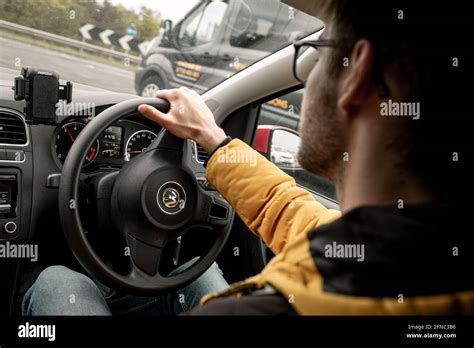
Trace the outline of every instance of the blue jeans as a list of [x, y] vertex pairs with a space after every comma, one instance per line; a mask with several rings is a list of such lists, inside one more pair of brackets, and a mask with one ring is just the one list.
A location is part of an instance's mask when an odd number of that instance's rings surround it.
[[[71, 270], [63, 266], [52, 266], [45, 269], [26, 293], [22, 302], [22, 315], [28, 316], [43, 315], [169, 315], [177, 315], [197, 306], [202, 296], [212, 292], [225, 290], [229, 286], [215, 262], [209, 269], [192, 283], [183, 288], [173, 292], [154, 297], [145, 297], [130, 295], [105, 299], [100, 289], [94, 281], [85, 275]], [[170, 275], [182, 272], [195, 262], [197, 257], [175, 269]]]

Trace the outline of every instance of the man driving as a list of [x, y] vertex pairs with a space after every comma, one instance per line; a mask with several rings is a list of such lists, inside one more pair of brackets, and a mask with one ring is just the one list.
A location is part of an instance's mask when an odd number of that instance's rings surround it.
[[[465, 264], [472, 264], [472, 237], [463, 227], [467, 208], [460, 191], [467, 175], [452, 155], [464, 152], [463, 133], [463, 95], [461, 89], [451, 83], [461, 77], [450, 63], [451, 53], [433, 52], [439, 48], [431, 44], [440, 38], [426, 36], [434, 29], [409, 17], [416, 17], [411, 7], [388, 1], [381, 4], [363, 1], [336, 0], [332, 1], [316, 1], [303, 10], [325, 20], [327, 25], [319, 40], [295, 43], [298, 49], [318, 49], [319, 57], [309, 76], [294, 76], [306, 86], [299, 129], [302, 141], [297, 160], [308, 171], [326, 177], [335, 183], [342, 212], [325, 208], [308, 192], [296, 185], [295, 181], [259, 154], [255, 163], [225, 161], [226, 153], [255, 151], [239, 139], [231, 139], [216, 123], [213, 115], [199, 94], [186, 88], [159, 91], [156, 96], [168, 100], [172, 108], [165, 114], [147, 105], [141, 105], [138, 111], [180, 138], [194, 140], [210, 154], [206, 168], [207, 179], [234, 208], [240, 218], [276, 255], [259, 274], [229, 287], [215, 265], [191, 285], [194, 298], [202, 297], [200, 306], [194, 300], [190, 314], [236, 315], [277, 314], [325, 315], [417, 315], [472, 314], [474, 306], [474, 279], [465, 272]], [[43, 309], [47, 306], [61, 312], [61, 306], [54, 306], [59, 277], [47, 268], [26, 295], [23, 304], [24, 314], [51, 313]], [[61, 287], [81, 287], [88, 296], [88, 314], [110, 314], [108, 306], [94, 282], [63, 268], [60, 273], [71, 281]], [[444, 48], [462, 52], [462, 41], [456, 37], [455, 22], [448, 14], [445, 19], [454, 34]], [[392, 107], [404, 103], [418, 103], [418, 115], [395, 113]], [[346, 254], [347, 250], [358, 250], [357, 256]], [[298, 1], [287, 1], [298, 8]], [[154, 304], [164, 306], [160, 300]]]

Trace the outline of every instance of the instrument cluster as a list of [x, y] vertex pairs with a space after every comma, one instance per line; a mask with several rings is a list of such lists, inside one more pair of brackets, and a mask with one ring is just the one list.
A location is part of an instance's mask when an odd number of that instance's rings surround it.
[[[125, 119], [117, 122], [106, 129], [91, 147], [85, 157], [84, 166], [88, 168], [106, 166], [110, 167], [121, 166], [126, 162], [143, 153], [146, 149], [155, 139], [159, 131], [158, 131], [138, 122]], [[51, 146], [53, 157], [58, 166], [62, 166], [73, 144], [81, 132], [87, 125], [88, 119], [84, 118], [74, 118], [66, 121], [59, 125], [56, 129], [53, 136]]]

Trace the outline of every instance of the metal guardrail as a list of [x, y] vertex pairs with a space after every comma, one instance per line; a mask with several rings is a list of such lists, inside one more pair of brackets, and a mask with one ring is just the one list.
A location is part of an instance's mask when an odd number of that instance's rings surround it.
[[120, 52], [105, 48], [85, 42], [68, 38], [58, 35], [20, 25], [3, 20], [0, 20], [0, 28], [2, 28], [39, 38], [58, 43], [64, 45], [97, 53], [119, 59], [127, 59], [131, 62], [137, 63], [141, 63], [141, 57]]

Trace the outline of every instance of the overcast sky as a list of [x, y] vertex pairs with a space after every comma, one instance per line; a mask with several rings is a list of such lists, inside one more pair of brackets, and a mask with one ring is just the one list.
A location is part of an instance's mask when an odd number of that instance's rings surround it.
[[164, 19], [171, 19], [175, 23], [185, 15], [187, 11], [191, 8], [196, 4], [198, 0], [111, 0], [112, 3], [117, 4], [123, 4], [126, 8], [138, 10], [141, 6], [145, 6], [152, 9], [159, 11]]

